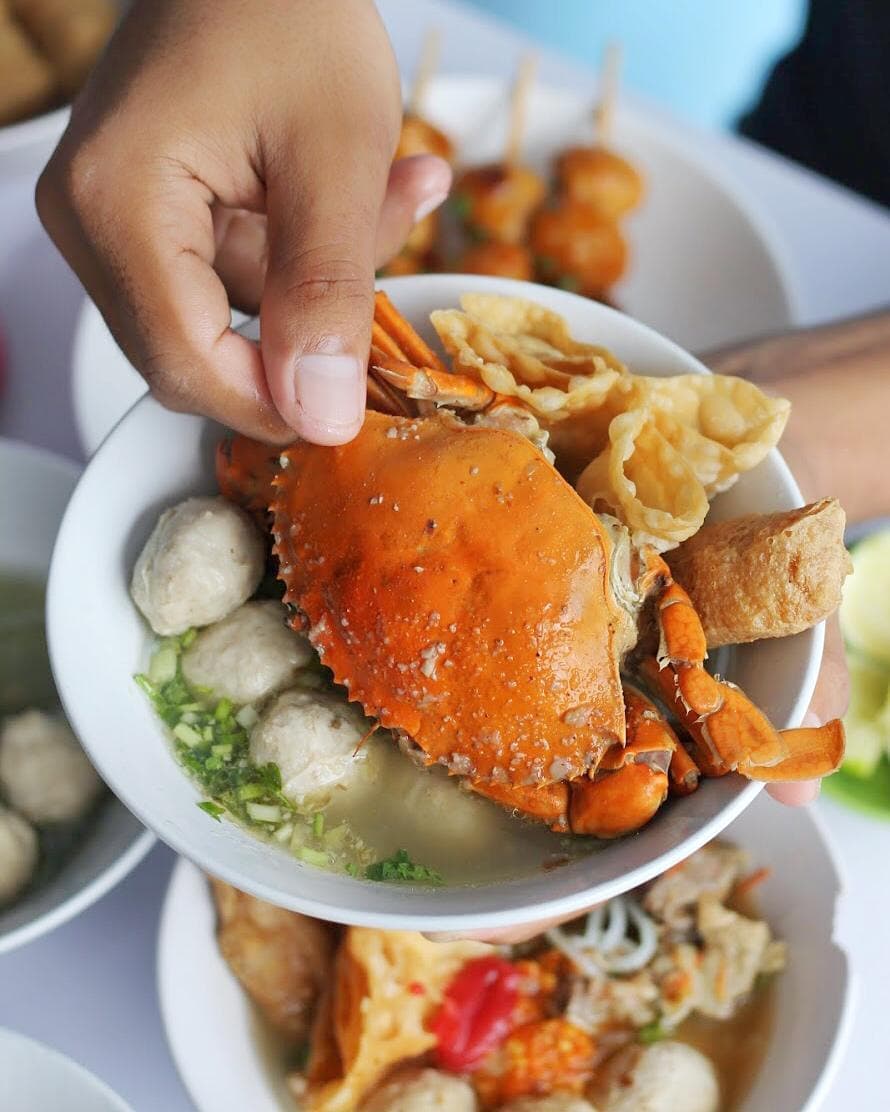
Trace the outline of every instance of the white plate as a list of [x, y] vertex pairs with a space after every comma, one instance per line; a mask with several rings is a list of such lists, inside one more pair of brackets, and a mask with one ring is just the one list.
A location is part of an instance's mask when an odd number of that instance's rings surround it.
[[[0, 911], [0, 954], [34, 939], [84, 910], [125, 876], [151, 848], [155, 840], [116, 799], [109, 798], [62, 869], [47, 882]], [[72, 462], [26, 445], [0, 438], [0, 572], [18, 572], [42, 578], [47, 576], [52, 548], [63, 512], [80, 473]]]
[[[54, 673], [66, 710], [95, 764], [121, 800], [165, 841], [212, 873], [268, 901], [338, 921], [407, 929], [454, 930], [504, 926], [575, 911], [646, 881], [714, 837], [751, 802], [761, 788], [734, 776], [708, 781], [695, 794], [669, 803], [640, 833], [557, 870], [487, 886], [426, 889], [371, 883], [314, 869], [229, 822], [216, 822], [197, 808], [198, 791], [173, 758], [158, 718], [131, 677], [145, 662], [148, 632], [127, 591], [131, 568], [161, 509], [189, 494], [214, 490], [213, 451], [222, 429], [201, 418], [167, 412], [151, 398], [143, 398], [117, 426], [90, 463], [70, 503], [53, 556], [48, 599], [48, 633]], [[693, 357], [644, 326], [600, 304], [557, 290], [483, 277], [434, 275], [391, 280], [383, 284], [405, 315], [430, 336], [429, 312], [455, 303], [466, 289], [530, 296], [564, 315], [575, 336], [607, 345], [638, 372], [651, 374], [706, 373]], [[823, 630], [819, 627], [794, 637], [741, 647], [734, 652], [731, 675], [780, 728], [798, 724], [811, 697], [821, 657]], [[714, 517], [790, 508], [801, 503], [799, 490], [776, 451], [714, 503]], [[84, 614], [89, 615], [91, 637], [82, 637]]]
[[[840, 874], [826, 835], [813, 813], [784, 808], [763, 796], [725, 832], [725, 836], [751, 852], [755, 864], [771, 867], [772, 875], [761, 890], [761, 908], [778, 936], [789, 942], [789, 966], [778, 978], [775, 1025], [767, 1057], [750, 1093], [738, 1112], [816, 1112], [838, 1067], [849, 1030], [852, 1001], [852, 981], [846, 955], [831, 939], [841, 889]], [[257, 1037], [258, 1018], [215, 944], [215, 911], [206, 878], [193, 865], [181, 860], [173, 873], [161, 917], [158, 947], [158, 983], [161, 1011], [171, 1051], [183, 1082], [200, 1112], [294, 1112], [281, 1065]], [[225, 1070], [207, 1068], [210, 1062], [226, 1063]]]
[[[703, 161], [686, 141], [666, 131], [662, 120], [649, 118], [641, 109], [621, 105], [615, 118], [615, 146], [645, 174], [648, 192], [641, 210], [626, 224], [631, 246], [631, 271], [614, 291], [622, 309], [692, 351], [702, 351], [727, 342], [788, 328], [795, 320], [790, 280], [780, 262], [775, 239], [717, 168]], [[86, 454], [91, 454], [118, 419], [144, 391], [144, 384], [115, 344], [96, 308], [88, 302], [82, 311], [75, 338], [73, 364], [73, 394], [76, 422]], [[488, 77], [442, 76], [431, 82], [427, 108], [429, 117], [456, 139], [461, 160], [469, 164], [496, 158], [503, 148], [509, 92], [504, 83]], [[591, 140], [591, 104], [570, 90], [536, 86], [529, 100], [526, 158], [542, 171], [561, 146]]]
[[132, 1112], [131, 1108], [105, 1084], [84, 1068], [55, 1050], [7, 1029], [0, 1029], [0, 1107], [6, 1112]]

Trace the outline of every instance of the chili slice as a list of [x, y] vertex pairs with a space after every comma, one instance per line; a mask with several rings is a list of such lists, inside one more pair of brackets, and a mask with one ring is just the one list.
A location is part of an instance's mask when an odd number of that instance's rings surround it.
[[471, 1070], [493, 1049], [505, 1040], [511, 1029], [513, 1012], [517, 1002], [520, 972], [508, 961], [495, 955], [470, 961], [459, 971], [446, 988], [441, 1006], [431, 1024], [431, 1030], [437, 1039], [437, 1059], [442, 1068], [455, 1072]]

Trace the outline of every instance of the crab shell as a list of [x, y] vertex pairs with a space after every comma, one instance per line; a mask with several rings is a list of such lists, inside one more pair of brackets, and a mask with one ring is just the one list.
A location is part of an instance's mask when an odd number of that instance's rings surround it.
[[626, 739], [619, 660], [636, 636], [633, 620], [614, 600], [610, 584], [611, 539], [593, 512], [530, 443], [512, 431], [464, 425], [445, 414], [410, 420], [369, 412], [360, 435], [337, 449], [299, 442], [286, 451], [274, 482], [273, 531], [287, 603], [295, 607], [323, 661], [370, 717], [416, 742], [427, 760], [480, 783], [532, 786], [576, 778], [596, 766], [607, 748]]

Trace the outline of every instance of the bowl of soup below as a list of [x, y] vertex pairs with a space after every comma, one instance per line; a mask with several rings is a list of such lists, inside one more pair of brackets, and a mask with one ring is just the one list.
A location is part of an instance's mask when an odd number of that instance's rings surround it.
[[[0, 631], [6, 626], [0, 658], [0, 690], [4, 694], [0, 717], [32, 705], [51, 707], [56, 700], [42, 633], [43, 596], [52, 548], [65, 507], [78, 478], [79, 469], [70, 461], [23, 444], [0, 439]], [[0, 953], [38, 937], [86, 908], [119, 881], [141, 860], [155, 840], [116, 798], [107, 794], [71, 840], [44, 838], [36, 881], [11, 903], [0, 909]], [[90, 636], [89, 617], [84, 613], [79, 639], [81, 643]], [[10, 625], [17, 616], [22, 619], [11, 634]]]
[[[720, 836], [748, 853], [752, 867], [769, 870], [746, 914], [762, 917], [787, 948], [787, 966], [727, 1021], [691, 1016], [671, 1036], [699, 1048], [715, 1064], [720, 1083], [722, 1112], [816, 1112], [830, 1088], [848, 1038], [855, 989], [848, 958], [831, 937], [844, 888], [826, 832], [814, 812], [784, 808], [763, 795]], [[199, 1112], [296, 1112], [298, 1107], [287, 1086], [287, 1074], [293, 1069], [294, 1049], [270, 1029], [233, 974], [216, 944], [216, 911], [206, 876], [183, 860], [172, 874], [160, 921], [157, 955], [158, 992], [166, 1036], [181, 1078]], [[228, 1063], [225, 1071], [206, 1068], [210, 1059]]]
[[[381, 883], [321, 871], [228, 821], [218, 822], [197, 807], [203, 797], [176, 762], [161, 723], [132, 677], [146, 666], [153, 638], [128, 593], [133, 564], [162, 510], [188, 496], [215, 493], [213, 454], [223, 429], [202, 418], [169, 412], [146, 396], [120, 421], [91, 461], [69, 505], [53, 557], [48, 604], [48, 630], [54, 673], [66, 710], [91, 757], [112, 789], [164, 841], [211, 873], [267, 901], [336, 921], [402, 929], [453, 930], [499, 927], [574, 912], [645, 882], [714, 837], [752, 802], [761, 788], [734, 775], [706, 782], [693, 796], [668, 802], [643, 831], [615, 842], [591, 844], [560, 868], [543, 868], [547, 855], [518, 843], [557, 836], [514, 824], [515, 835], [504, 835], [501, 814], [485, 801], [477, 832], [464, 807], [451, 809], [436, 787], [436, 800], [409, 802], [402, 761], [364, 811], [391, 840], [380, 848], [382, 857], [400, 848], [415, 850], [399, 820], [413, 806], [412, 823], [425, 848], [435, 850], [447, 883], [436, 887]], [[467, 290], [531, 297], [563, 315], [576, 337], [610, 347], [633, 371], [654, 375], [707, 372], [692, 356], [647, 327], [611, 309], [563, 291], [483, 277], [429, 275], [382, 282], [398, 308], [432, 341], [429, 312], [455, 305]], [[779, 728], [800, 724], [818, 673], [823, 634], [819, 627], [792, 638], [739, 647], [721, 669], [744, 688]], [[802, 503], [799, 491], [780, 454], [775, 451], [712, 504], [714, 518], [787, 509]], [[83, 615], [89, 614], [91, 636], [83, 637]], [[512, 854], [512, 864], [498, 869], [504, 852]]]

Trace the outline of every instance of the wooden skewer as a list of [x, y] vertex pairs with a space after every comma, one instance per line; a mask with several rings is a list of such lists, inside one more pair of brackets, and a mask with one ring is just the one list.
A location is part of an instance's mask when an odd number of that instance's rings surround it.
[[410, 93], [407, 102], [407, 113], [416, 116], [421, 116], [423, 104], [425, 100], [430, 81], [438, 68], [441, 48], [441, 31], [437, 28], [430, 28], [425, 35], [417, 67], [414, 76]]
[[622, 58], [622, 49], [620, 43], [612, 42], [605, 47], [601, 69], [599, 87], [599, 98], [594, 110], [594, 122], [597, 142], [605, 147], [611, 134], [618, 91]]
[[511, 95], [510, 119], [505, 158], [505, 163], [510, 166], [516, 166], [520, 160], [522, 142], [525, 130], [527, 102], [537, 72], [538, 60], [536, 55], [528, 54], [521, 59]]

